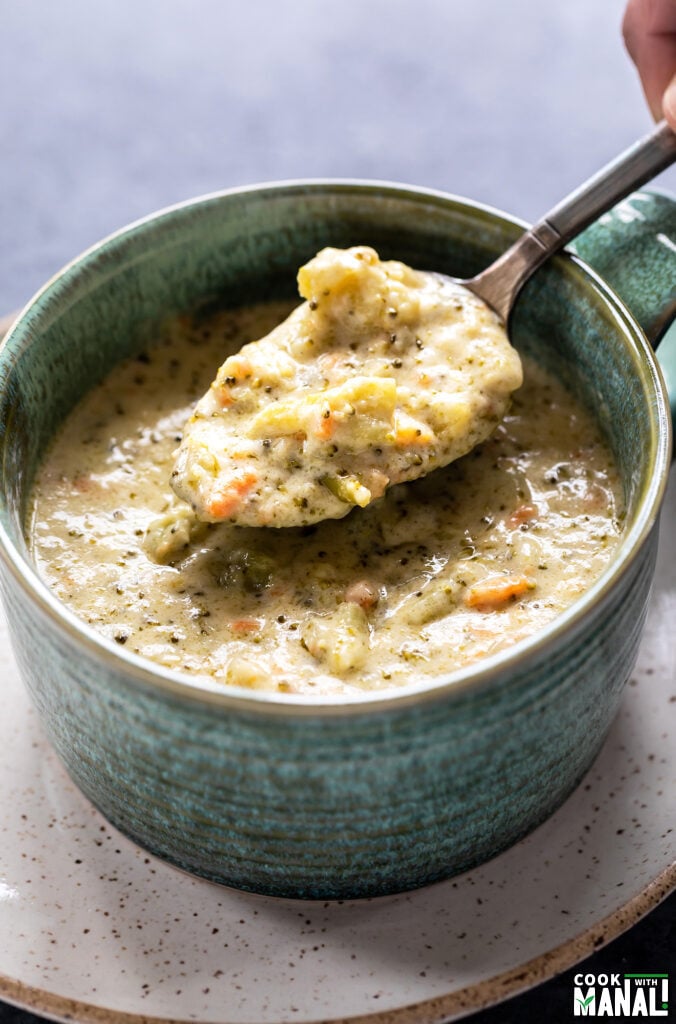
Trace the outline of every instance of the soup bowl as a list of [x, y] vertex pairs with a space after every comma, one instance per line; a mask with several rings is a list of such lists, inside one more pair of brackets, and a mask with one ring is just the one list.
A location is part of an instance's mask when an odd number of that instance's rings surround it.
[[324, 245], [372, 244], [382, 256], [468, 278], [516, 239], [523, 225], [500, 213], [449, 195], [385, 183], [323, 181], [253, 187], [207, 196], [158, 213], [116, 233], [71, 263], [43, 288], [20, 315], [0, 348], [0, 579], [18, 666], [48, 735], [72, 778], [111, 823], [149, 851], [190, 872], [244, 890], [297, 898], [356, 898], [412, 889], [458, 873], [497, 854], [538, 825], [561, 804], [587, 771], [603, 741], [636, 658], [655, 563], [659, 512], [670, 464], [671, 419], [668, 395], [649, 340], [655, 344], [674, 312], [676, 205], [668, 196], [640, 192], [581, 236], [576, 247], [597, 269], [568, 253], [553, 259], [526, 285], [510, 322], [514, 344], [560, 377], [596, 416], [621, 472], [627, 511], [622, 541], [603, 575], [572, 606], [534, 636], [469, 668], [388, 691], [325, 699], [248, 690], [182, 675], [140, 658], [94, 632], [57, 600], [37, 574], [23, 532], [29, 495], [42, 455], [70, 408], [120, 360], [146, 348], [168, 317], [214, 302], [225, 305], [295, 294], [295, 270]]

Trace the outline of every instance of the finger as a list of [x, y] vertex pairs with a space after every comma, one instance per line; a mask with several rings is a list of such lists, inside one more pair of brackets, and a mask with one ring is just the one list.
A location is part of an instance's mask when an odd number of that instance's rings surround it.
[[[676, 0], [629, 0], [625, 13], [622, 29], [627, 49], [638, 70], [647, 101], [653, 115], [657, 119], [663, 116], [663, 96], [676, 71]], [[667, 115], [671, 121], [671, 106]]]
[[675, 74], [663, 96], [663, 112], [664, 116], [676, 133], [676, 76]]

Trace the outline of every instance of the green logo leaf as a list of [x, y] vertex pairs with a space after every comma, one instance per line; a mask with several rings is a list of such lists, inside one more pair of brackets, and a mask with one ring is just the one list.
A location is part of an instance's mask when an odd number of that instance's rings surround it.
[[594, 999], [594, 995], [592, 993], [586, 1000], [576, 999], [577, 1003], [578, 1001], [582, 1007], [585, 1007], [589, 1005]]

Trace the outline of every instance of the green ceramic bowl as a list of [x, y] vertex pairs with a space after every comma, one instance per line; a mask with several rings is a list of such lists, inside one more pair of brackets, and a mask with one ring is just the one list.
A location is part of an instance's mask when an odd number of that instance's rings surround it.
[[251, 188], [210, 196], [159, 213], [116, 234], [71, 263], [38, 294], [21, 315], [0, 349], [0, 564], [4, 600], [19, 667], [52, 742], [74, 780], [110, 821], [139, 844], [189, 871], [246, 890], [293, 897], [345, 898], [405, 891], [457, 873], [495, 855], [544, 820], [576, 786], [601, 746], [636, 657], [655, 560], [658, 516], [670, 463], [670, 411], [662, 377], [643, 329], [656, 341], [674, 310], [676, 203], [659, 195], [638, 194], [580, 239], [577, 248], [606, 274], [629, 304], [629, 309], [597, 274], [572, 255], [561, 256], [542, 269], [524, 290], [513, 315], [513, 341], [561, 376], [596, 414], [621, 467], [629, 512], [624, 537], [613, 563], [594, 587], [543, 632], [482, 664], [393, 694], [326, 702], [197, 682], [139, 659], [91, 631], [56, 600], [36, 575], [22, 532], [27, 496], [44, 448], [73, 404], [120, 359], [144, 348], [168, 313], [184, 312], [209, 299], [238, 302], [295, 292], [295, 269], [322, 246], [364, 243], [420, 267], [468, 277], [508, 246], [522, 227], [503, 215], [447, 195], [377, 183], [313, 182]]

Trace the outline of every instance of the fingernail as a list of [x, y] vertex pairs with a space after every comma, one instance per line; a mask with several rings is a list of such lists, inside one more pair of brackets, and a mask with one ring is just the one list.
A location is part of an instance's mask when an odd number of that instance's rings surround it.
[[676, 127], [676, 75], [674, 75], [663, 96], [662, 107], [664, 115], [669, 122]]

